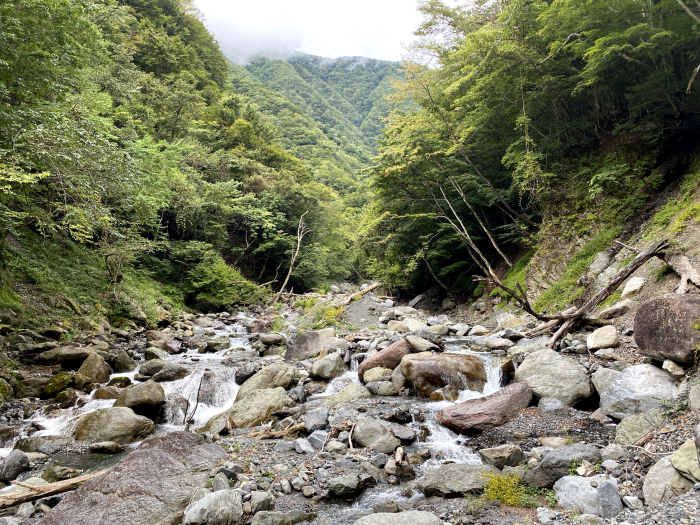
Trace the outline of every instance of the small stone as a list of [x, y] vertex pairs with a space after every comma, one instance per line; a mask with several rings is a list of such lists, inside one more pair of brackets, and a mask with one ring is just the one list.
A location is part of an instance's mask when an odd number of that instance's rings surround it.
[[309, 454], [314, 454], [315, 450], [308, 440], [304, 438], [300, 438], [294, 441], [294, 448], [296, 452], [300, 454], [304, 453]]
[[313, 497], [317, 492], [315, 488], [307, 485], [308, 486], [304, 486], [302, 490], [302, 494], [307, 498]]
[[662, 369], [667, 371], [673, 378], [677, 380], [685, 376], [685, 370], [673, 361], [668, 359], [663, 362]]
[[605, 326], [596, 330], [588, 336], [587, 343], [588, 349], [592, 351], [607, 348], [617, 347], [619, 343], [617, 328], [611, 325], [609, 326]]

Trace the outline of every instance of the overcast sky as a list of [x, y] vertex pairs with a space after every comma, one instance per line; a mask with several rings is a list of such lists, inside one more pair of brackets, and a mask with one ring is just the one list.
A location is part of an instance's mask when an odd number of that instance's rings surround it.
[[197, 5], [205, 15], [207, 25], [214, 33], [223, 51], [235, 61], [243, 62], [252, 55], [260, 52], [284, 54], [289, 51], [298, 51], [330, 58], [342, 56], [364, 56], [377, 59], [400, 60], [404, 52], [401, 44], [409, 44], [413, 37], [412, 33], [419, 25], [421, 17], [417, 11], [417, 0], [196, 0]]

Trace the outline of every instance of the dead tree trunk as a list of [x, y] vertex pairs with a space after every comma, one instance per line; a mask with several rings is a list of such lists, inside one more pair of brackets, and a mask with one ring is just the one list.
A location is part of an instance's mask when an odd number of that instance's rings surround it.
[[305, 235], [311, 231], [306, 226], [304, 222], [304, 217], [308, 212], [308, 210], [301, 215], [299, 222], [297, 234], [297, 243], [296, 248], [292, 255], [289, 270], [283, 284], [271, 304], [273, 305], [278, 302], [289, 281], [295, 265], [300, 249], [302, 241]]
[[27, 491], [19, 492], [6, 495], [0, 496], [0, 509], [11, 507], [71, 490], [73, 490], [80, 486], [84, 482], [108, 472], [108, 469], [70, 479], [48, 484], [41, 486], [31, 486], [14, 480], [13, 483], [28, 489]]

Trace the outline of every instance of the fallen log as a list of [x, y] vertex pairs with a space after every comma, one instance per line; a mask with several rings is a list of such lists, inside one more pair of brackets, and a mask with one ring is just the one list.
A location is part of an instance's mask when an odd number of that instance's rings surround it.
[[76, 489], [85, 482], [89, 480], [97, 477], [109, 471], [111, 469], [106, 469], [101, 471], [95, 472], [74, 478], [38, 486], [31, 486], [21, 482], [13, 481], [12, 483], [27, 489], [27, 491], [19, 492], [0, 496], [0, 509], [8, 508], [28, 502]]
[[264, 430], [250, 433], [245, 435], [244, 437], [260, 439], [279, 439], [292, 436], [305, 428], [304, 422], [299, 424], [290, 426], [282, 430], [277, 431], [273, 431], [270, 427], [266, 427]]
[[381, 282], [376, 282], [365, 289], [352, 295], [345, 300], [342, 304], [342, 306], [347, 306], [357, 299], [368, 293], [373, 290], [381, 286]]

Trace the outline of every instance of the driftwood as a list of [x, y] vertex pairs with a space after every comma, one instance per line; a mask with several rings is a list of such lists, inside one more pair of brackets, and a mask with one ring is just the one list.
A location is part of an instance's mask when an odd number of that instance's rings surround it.
[[288, 437], [299, 432], [305, 428], [304, 422], [299, 424], [290, 426], [282, 430], [278, 431], [273, 431], [270, 427], [266, 427], [264, 430], [256, 432], [252, 432], [244, 436], [249, 438], [264, 439], [279, 439], [283, 438]]
[[345, 300], [342, 304], [342, 306], [347, 306], [353, 302], [357, 298], [359, 298], [382, 285], [381, 282], [376, 282], [365, 289], [352, 295]]
[[0, 496], [0, 509], [11, 507], [75, 489], [86, 481], [97, 477], [109, 471], [110, 469], [95, 472], [74, 478], [38, 486], [31, 486], [20, 482], [14, 481], [12, 483], [29, 490], [25, 492], [19, 492]]

